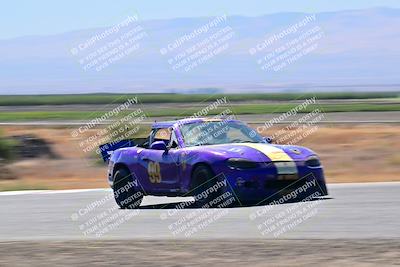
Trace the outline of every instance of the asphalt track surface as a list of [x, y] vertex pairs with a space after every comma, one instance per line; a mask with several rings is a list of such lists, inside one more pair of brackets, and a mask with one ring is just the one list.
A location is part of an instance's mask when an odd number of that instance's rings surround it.
[[[400, 239], [400, 182], [389, 183], [341, 184], [328, 184], [329, 198], [318, 201], [269, 206], [245, 207], [221, 209], [166, 209], [164, 204], [189, 200], [187, 198], [145, 197], [140, 209], [136, 210], [117, 210], [113, 199], [109, 198], [112, 191], [105, 189], [48, 191], [0, 192], [0, 241], [47, 241], [56, 240], [60, 241], [87, 240], [158, 240], [241, 239], [246, 240], [317, 239]], [[199, 225], [189, 220], [193, 217], [207, 216], [208, 224]], [[274, 217], [291, 224], [277, 224], [266, 219]], [[196, 230], [178, 232], [185, 223], [192, 229], [197, 226]], [[304, 212], [295, 219], [289, 215], [299, 211]], [[270, 231], [274, 225], [283, 230]], [[269, 231], [259, 225], [269, 226]], [[266, 213], [266, 207], [273, 208]]]

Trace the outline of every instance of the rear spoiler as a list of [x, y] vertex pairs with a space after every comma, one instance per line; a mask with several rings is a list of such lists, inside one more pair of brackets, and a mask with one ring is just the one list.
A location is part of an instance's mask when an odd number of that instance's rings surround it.
[[102, 158], [104, 162], [108, 162], [111, 156], [112, 152], [120, 148], [128, 147], [132, 147], [136, 145], [133, 139], [127, 139], [125, 140], [117, 141], [104, 144], [99, 146]]

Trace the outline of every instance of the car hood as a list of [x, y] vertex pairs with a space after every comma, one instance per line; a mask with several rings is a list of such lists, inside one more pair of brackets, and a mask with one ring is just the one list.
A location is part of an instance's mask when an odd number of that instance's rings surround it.
[[231, 144], [211, 145], [196, 147], [196, 150], [205, 151], [224, 158], [242, 158], [250, 160], [259, 162], [276, 161], [298, 161], [305, 160], [312, 155], [316, 155], [313, 151], [307, 148], [299, 146], [287, 145], [278, 145], [263, 143], [235, 143]]

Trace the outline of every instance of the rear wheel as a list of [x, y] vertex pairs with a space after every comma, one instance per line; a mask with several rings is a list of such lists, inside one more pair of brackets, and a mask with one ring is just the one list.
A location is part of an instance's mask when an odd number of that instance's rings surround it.
[[114, 182], [113, 186], [114, 196], [116, 202], [120, 208], [125, 209], [134, 209], [139, 207], [142, 201], [143, 197], [143, 193], [139, 191], [135, 190], [135, 187], [130, 171], [125, 168], [120, 168], [115, 171], [114, 176]]

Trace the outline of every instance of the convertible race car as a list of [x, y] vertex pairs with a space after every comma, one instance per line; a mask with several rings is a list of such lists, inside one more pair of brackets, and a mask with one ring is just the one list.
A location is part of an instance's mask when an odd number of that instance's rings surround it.
[[253, 129], [241, 121], [229, 119], [192, 118], [174, 121], [155, 122], [148, 137], [142, 141], [133, 139], [113, 142], [100, 146], [103, 159], [108, 163], [108, 181], [114, 192], [114, 196], [117, 203], [121, 208], [137, 208], [140, 204], [144, 195], [169, 196], [194, 196], [196, 201], [207, 207], [221, 207], [222, 196], [232, 196], [235, 201], [225, 202], [226, 206], [231, 205], [241, 205], [245, 203], [261, 203], [267, 200], [284, 198], [286, 200], [301, 197], [327, 195], [327, 191], [322, 167], [317, 155], [309, 149], [299, 146], [273, 144], [269, 138], [262, 137]]

